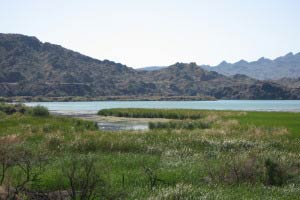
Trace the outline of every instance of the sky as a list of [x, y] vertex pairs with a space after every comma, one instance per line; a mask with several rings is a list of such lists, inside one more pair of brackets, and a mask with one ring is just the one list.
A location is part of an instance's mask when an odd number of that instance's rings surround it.
[[0, 33], [17, 33], [34, 36], [44, 42], [50, 42], [95, 58], [102, 60], [106, 59], [121, 63], [134, 68], [149, 66], [167, 66], [179, 62], [195, 62], [199, 64], [217, 65], [224, 60], [228, 62], [236, 62], [242, 59], [249, 61], [257, 60], [261, 57], [274, 58], [292, 52], [296, 53], [300, 52], [300, 0], [295, 0], [0, 0]]

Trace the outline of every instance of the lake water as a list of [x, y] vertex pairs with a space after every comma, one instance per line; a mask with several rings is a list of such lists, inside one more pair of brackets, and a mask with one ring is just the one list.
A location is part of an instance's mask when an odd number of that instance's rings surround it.
[[233, 110], [256, 111], [281, 111], [296, 112], [300, 112], [300, 100], [220, 100], [216, 101], [105, 101], [83, 102], [36, 102], [24, 103], [29, 106], [41, 105], [46, 107], [53, 112], [74, 114], [79, 113], [85, 113], [92, 114], [102, 109], [113, 108], [171, 108], [194, 109], [224, 110]]
[[141, 123], [126, 121], [128, 122], [107, 122], [101, 121], [103, 122], [97, 122], [98, 127], [102, 130], [112, 130], [116, 131], [123, 130], [136, 130], [134, 131], [143, 130], [148, 130], [149, 128], [149, 127], [148, 123]]

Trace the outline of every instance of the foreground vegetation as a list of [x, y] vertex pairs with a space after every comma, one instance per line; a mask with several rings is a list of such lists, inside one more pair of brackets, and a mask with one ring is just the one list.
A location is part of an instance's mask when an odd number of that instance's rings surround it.
[[[46, 115], [37, 115], [24, 106], [24, 112], [18, 108], [13, 112], [7, 112], [3, 108], [8, 106], [0, 103], [0, 161], [1, 166], [0, 181], [2, 194], [30, 199], [39, 197], [73, 199], [298, 199], [300, 194], [300, 147], [299, 143], [300, 135], [300, 113], [237, 112], [223, 111], [191, 111], [202, 117], [193, 119], [187, 118], [179, 119], [165, 123], [182, 124], [188, 123], [195, 124], [209, 124], [204, 127], [200, 126], [187, 129], [184, 125], [164, 126], [147, 131], [124, 131], [106, 132], [98, 130], [94, 123], [75, 119]], [[170, 110], [169, 113], [180, 113], [180, 116], [189, 116], [190, 110]], [[163, 113], [158, 110], [146, 110], [152, 113]], [[40, 106], [34, 109], [43, 110]], [[133, 110], [127, 110], [129, 114]]]

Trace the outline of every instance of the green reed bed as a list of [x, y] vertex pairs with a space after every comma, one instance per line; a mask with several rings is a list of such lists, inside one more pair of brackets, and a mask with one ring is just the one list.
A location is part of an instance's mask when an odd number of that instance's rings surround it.
[[204, 117], [204, 113], [196, 110], [182, 109], [152, 109], [132, 108], [117, 108], [115, 109], [104, 109], [99, 111], [97, 115], [108, 116], [124, 117], [137, 118], [158, 118], [177, 119], [199, 119], [203, 117]]
[[149, 122], [149, 129], [186, 129], [190, 130], [197, 129], [206, 129], [210, 127], [211, 125], [210, 123], [201, 121], [196, 121], [187, 120], [183, 121], [179, 121], [161, 122]]

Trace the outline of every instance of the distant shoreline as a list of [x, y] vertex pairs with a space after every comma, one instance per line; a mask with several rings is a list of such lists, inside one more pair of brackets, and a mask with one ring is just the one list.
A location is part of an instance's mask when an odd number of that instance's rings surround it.
[[298, 99], [217, 99], [213, 97], [207, 96], [100, 96], [96, 97], [74, 96], [68, 96], [56, 97], [34, 96], [20, 96], [6, 97], [0, 96], [0, 103], [2, 102], [13, 103], [19, 103], [42, 102], [84, 102], [107, 101], [160, 101], [208, 101], [231, 100], [246, 100], [244, 101], [253, 100], [267, 100], [265, 101], [272, 100], [283, 100], [281, 101], [290, 100], [300, 100]]
[[15, 96], [13, 97], [0, 97], [0, 101], [5, 102], [59, 102], [73, 102], [94, 101], [213, 101], [218, 100], [213, 97], [205, 96], [110, 96], [88, 97], [76, 96], [54, 97], [50, 97], [38, 96], [34, 97], [30, 96]]

